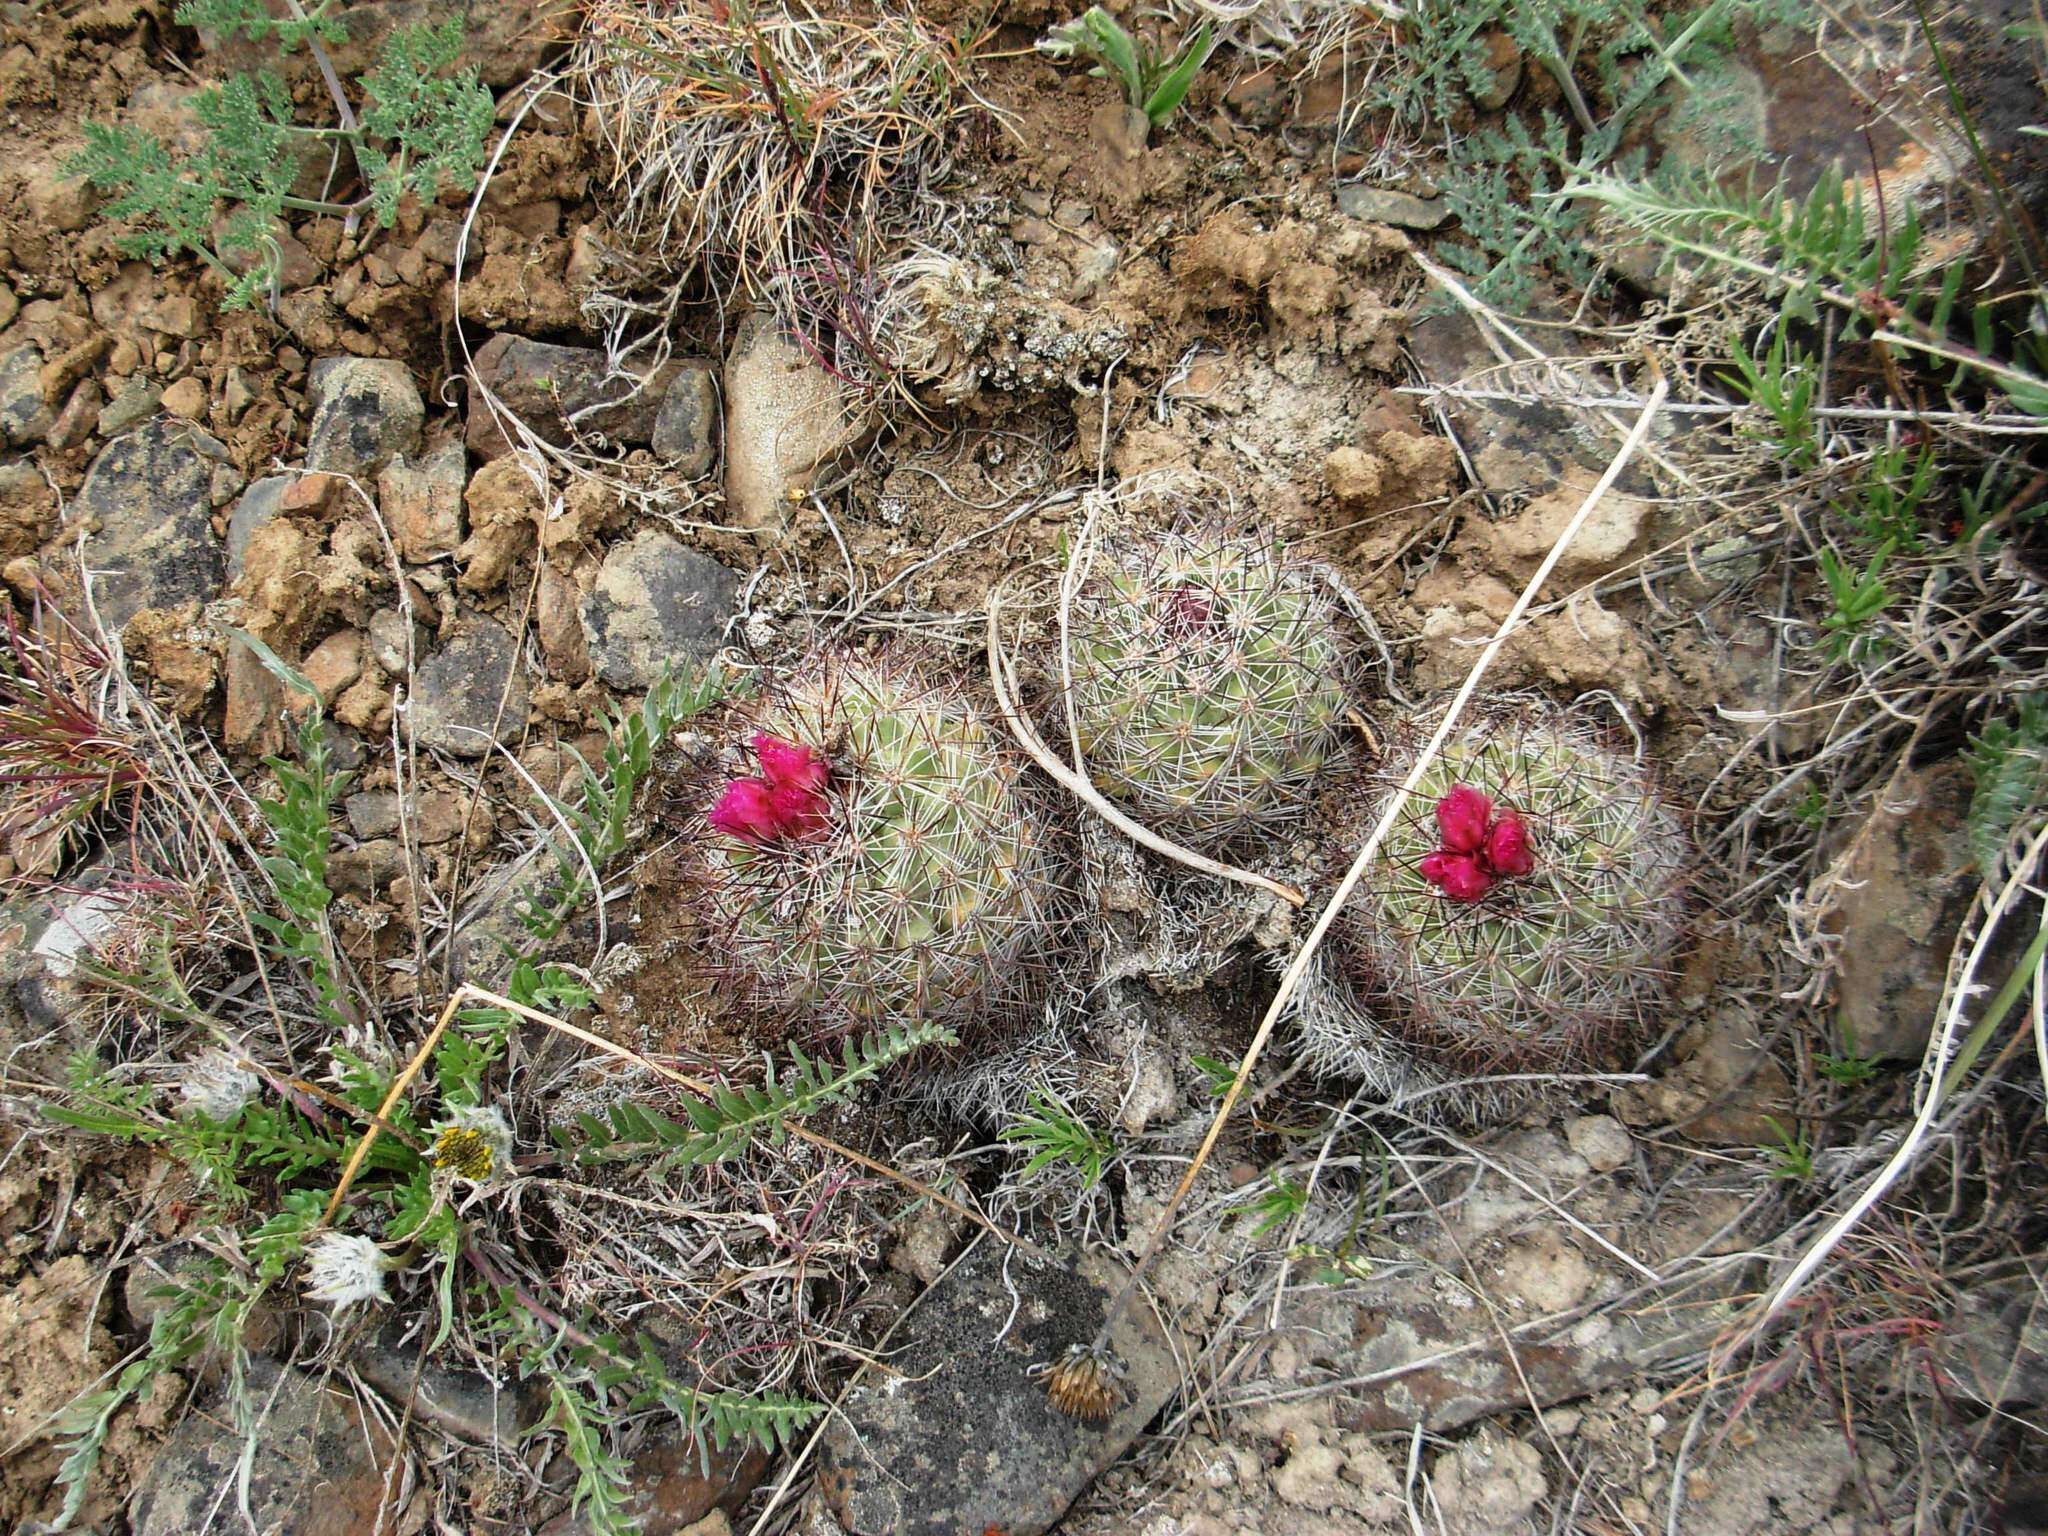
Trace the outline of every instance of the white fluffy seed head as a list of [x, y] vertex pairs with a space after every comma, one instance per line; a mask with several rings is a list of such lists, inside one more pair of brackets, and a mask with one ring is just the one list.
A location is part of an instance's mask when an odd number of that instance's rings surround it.
[[200, 1115], [211, 1121], [224, 1124], [233, 1120], [261, 1092], [261, 1080], [228, 1052], [208, 1046], [187, 1063], [178, 1083], [179, 1099], [178, 1112], [182, 1115]]
[[372, 1240], [364, 1236], [327, 1232], [316, 1238], [308, 1249], [305, 1294], [309, 1299], [340, 1307], [388, 1299], [384, 1277], [395, 1265]]

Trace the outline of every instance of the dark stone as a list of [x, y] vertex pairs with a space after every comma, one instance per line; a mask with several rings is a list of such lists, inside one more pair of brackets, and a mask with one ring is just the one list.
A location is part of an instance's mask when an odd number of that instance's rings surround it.
[[645, 527], [608, 552], [592, 588], [580, 607], [592, 667], [604, 682], [620, 690], [637, 690], [653, 685], [666, 667], [707, 660], [718, 649], [733, 611], [739, 585], [738, 575], [704, 554], [686, 548], [667, 531]]
[[[386, 1504], [387, 1469], [396, 1449], [388, 1432], [361, 1413], [349, 1392], [326, 1387], [306, 1374], [257, 1358], [249, 1363], [246, 1386], [256, 1405], [257, 1445], [248, 1465], [248, 1508], [256, 1529], [291, 1536], [357, 1536], [396, 1523]], [[222, 1527], [218, 1512], [236, 1508], [235, 1485], [246, 1447], [231, 1405], [222, 1393], [182, 1418], [135, 1497], [131, 1523], [136, 1536], [193, 1536]], [[395, 1495], [406, 1479], [394, 1471], [388, 1480]]]
[[388, 359], [340, 357], [317, 360], [310, 370], [309, 397], [313, 413], [305, 459], [307, 470], [349, 475], [364, 483], [367, 493], [376, 474], [395, 459], [418, 450], [424, 423], [424, 405], [410, 372], [402, 363]]
[[225, 576], [223, 549], [211, 523], [213, 473], [227, 455], [221, 443], [190, 425], [162, 416], [112, 442], [96, 457], [74, 503], [75, 514], [99, 525], [84, 541], [84, 563], [97, 573], [93, 592], [100, 617], [111, 630], [119, 630], [141, 609], [213, 600]]
[[716, 459], [718, 436], [718, 396], [715, 369], [709, 362], [684, 361], [663, 396], [652, 431], [651, 447], [657, 455], [669, 461], [677, 472], [693, 479], [708, 475]]
[[353, 1362], [356, 1372], [365, 1382], [403, 1409], [409, 1405], [414, 1416], [470, 1443], [512, 1449], [532, 1416], [531, 1396], [516, 1382], [497, 1383], [475, 1371], [449, 1368], [421, 1358], [421, 1338], [408, 1335], [402, 1319], [394, 1318], [357, 1349]]
[[[518, 644], [502, 626], [490, 620], [474, 619], [419, 666], [407, 710], [414, 739], [419, 746], [468, 758], [488, 754], [492, 740], [508, 744], [518, 739], [525, 725], [530, 700]], [[505, 695], [502, 717], [499, 712], [501, 694]]]
[[[478, 379], [530, 430], [550, 444], [568, 444], [573, 429], [587, 436], [598, 433], [621, 445], [649, 445], [668, 386], [679, 366], [671, 363], [652, 373], [608, 375], [606, 354], [602, 350], [545, 343], [506, 333], [495, 336], [474, 354], [473, 366]], [[489, 407], [479, 398], [472, 400], [467, 417], [467, 446], [481, 461], [493, 460], [511, 450]]]
[[32, 343], [25, 343], [0, 356], [0, 427], [8, 442], [16, 446], [26, 446], [43, 440], [55, 422], [43, 395], [40, 378], [43, 360], [40, 350]]
[[902, 1346], [890, 1355], [887, 1380], [868, 1375], [850, 1390], [822, 1437], [819, 1481], [826, 1500], [851, 1536], [956, 1536], [998, 1528], [1008, 1536], [1036, 1536], [1056, 1522], [1090, 1482], [1121, 1455], [1176, 1390], [1180, 1379], [1171, 1348], [1150, 1310], [1140, 1302], [1121, 1311], [1110, 1345], [1123, 1370], [1121, 1405], [1104, 1424], [1069, 1417], [1051, 1406], [1042, 1376], [1032, 1372], [1093, 1337], [1123, 1276], [1109, 1261], [1093, 1253], [1062, 1260], [1034, 1260], [989, 1241], [977, 1248], [922, 1297], [901, 1328]]

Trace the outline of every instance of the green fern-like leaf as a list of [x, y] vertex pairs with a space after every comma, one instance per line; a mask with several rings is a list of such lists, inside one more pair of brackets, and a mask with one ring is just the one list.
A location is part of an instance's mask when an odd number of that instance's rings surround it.
[[444, 22], [401, 28], [392, 34], [377, 65], [362, 78], [368, 104], [360, 119], [363, 133], [382, 147], [365, 158], [374, 211], [386, 228], [395, 222], [400, 200], [408, 190], [428, 201], [445, 188], [471, 187], [484, 158], [484, 142], [496, 110], [490, 92], [480, 84], [474, 67], [447, 75], [460, 58], [463, 30], [459, 17]]
[[257, 41], [274, 38], [281, 51], [288, 52], [310, 39], [335, 44], [346, 40], [346, 26], [340, 17], [324, 15], [333, 0], [314, 6], [309, 15], [280, 17], [272, 16], [261, 0], [181, 0], [173, 15], [180, 25], [216, 33], [224, 40], [242, 36]]
[[2021, 699], [2012, 719], [1991, 721], [1971, 743], [1966, 760], [1975, 786], [1966, 821], [1970, 844], [1980, 869], [1988, 875], [1999, 866], [2022, 819], [2048, 797], [2048, 700], [2036, 694]]
[[629, 1100], [613, 1106], [607, 1118], [583, 1113], [575, 1118], [584, 1140], [578, 1157], [587, 1163], [658, 1156], [653, 1172], [725, 1161], [762, 1138], [779, 1144], [790, 1120], [812, 1114], [924, 1047], [957, 1045], [957, 1036], [937, 1024], [922, 1022], [847, 1042], [839, 1065], [791, 1047], [791, 1068], [779, 1077], [772, 1073], [762, 1084], [714, 1088], [710, 1097], [684, 1100], [687, 1121], [677, 1121]]

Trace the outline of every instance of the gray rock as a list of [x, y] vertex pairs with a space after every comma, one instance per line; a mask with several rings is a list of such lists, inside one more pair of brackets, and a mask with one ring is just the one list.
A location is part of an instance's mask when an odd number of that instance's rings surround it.
[[128, 379], [113, 397], [98, 413], [96, 429], [101, 437], [110, 438], [117, 436], [156, 413], [162, 394], [162, 387], [138, 375]]
[[[98, 863], [66, 874], [62, 885], [28, 893], [0, 905], [0, 985], [12, 991], [27, 1019], [40, 1030], [63, 1030], [83, 1007], [77, 984], [79, 958], [112, 934], [124, 906], [102, 889], [119, 878], [125, 853], [111, 852]], [[74, 1044], [89, 1044], [90, 1035], [82, 1035]]]
[[[462, 757], [485, 756], [493, 739], [505, 744], [517, 740], [524, 728], [528, 707], [528, 690], [518, 644], [512, 635], [494, 621], [476, 618], [418, 666], [407, 714], [416, 744]], [[502, 717], [499, 712], [501, 693], [505, 695]]]
[[738, 575], [704, 554], [687, 549], [672, 535], [657, 528], [645, 528], [608, 552], [590, 593], [582, 600], [581, 617], [592, 665], [603, 682], [622, 690], [642, 689], [657, 681], [666, 667], [708, 659], [718, 648], [734, 607], [739, 584]]
[[353, 1363], [358, 1376], [401, 1408], [410, 1406], [414, 1414], [462, 1440], [481, 1445], [513, 1448], [531, 1415], [529, 1397], [514, 1380], [500, 1384], [475, 1371], [451, 1369], [421, 1358], [421, 1339], [407, 1336], [402, 1320], [395, 1318], [357, 1349]]
[[372, 898], [409, 872], [407, 852], [396, 838], [379, 838], [364, 842], [353, 848], [337, 850], [329, 856], [327, 871], [329, 884], [337, 893], [362, 899]]
[[450, 440], [433, 447], [417, 459], [399, 457], [385, 467], [378, 479], [378, 506], [390, 525], [401, 556], [407, 563], [422, 564], [452, 553], [463, 540], [463, 495], [468, 479], [467, 456], [461, 441]]
[[249, 546], [257, 533], [278, 515], [284, 495], [297, 477], [289, 475], [263, 477], [251, 483], [238, 500], [228, 519], [226, 542], [227, 577], [232, 581], [241, 575]]
[[657, 455], [671, 462], [676, 471], [692, 479], [707, 475], [716, 459], [718, 424], [718, 394], [714, 371], [711, 364], [693, 360], [683, 362], [664, 394], [653, 427], [650, 446]]
[[94, 461], [74, 503], [74, 513], [98, 523], [83, 543], [85, 563], [98, 574], [95, 594], [101, 618], [117, 630], [142, 609], [213, 600], [225, 575], [224, 551], [211, 523], [213, 471], [227, 456], [222, 444], [196, 428], [167, 417], [161, 417], [107, 445]]
[[308, 470], [346, 474], [367, 482], [395, 458], [418, 450], [424, 421], [424, 405], [410, 372], [402, 363], [388, 359], [334, 357], [315, 361], [309, 373], [309, 399], [313, 414], [304, 464]]
[[411, 657], [419, 648], [416, 634], [408, 634], [412, 628], [401, 611], [395, 608], [384, 608], [372, 614], [368, 628], [368, 655], [377, 666], [394, 678], [406, 675]]
[[[1837, 963], [1837, 1018], [1843, 1041], [1861, 1055], [1883, 1059], [1918, 1059], [1925, 1051], [1944, 993], [1950, 952], [1982, 875], [1975, 865], [1964, 823], [1974, 788], [1966, 766], [1956, 759], [1907, 773], [1887, 791], [1854, 837], [1848, 868], [1838, 886], [1831, 926], [1840, 936]], [[1982, 974], [1996, 977], [2006, 973], [1995, 964]]]
[[[387, 1463], [398, 1450], [388, 1431], [364, 1416], [347, 1391], [325, 1387], [309, 1375], [257, 1358], [250, 1362], [247, 1384], [256, 1404], [257, 1444], [249, 1463], [247, 1507], [257, 1529], [299, 1536], [353, 1536], [393, 1524], [394, 1514], [384, 1508]], [[235, 1484], [246, 1447], [225, 1397], [184, 1415], [135, 1496], [130, 1524], [137, 1536], [192, 1536], [221, 1526], [213, 1517], [221, 1507], [236, 1508]], [[389, 1478], [394, 1489], [405, 1486], [402, 1475]]]
[[787, 511], [789, 493], [807, 488], [820, 466], [854, 441], [858, 431], [842, 386], [784, 334], [771, 316], [756, 314], [740, 326], [725, 368], [727, 515], [736, 526], [761, 530], [778, 524]]
[[352, 835], [359, 839], [385, 838], [396, 835], [401, 825], [399, 795], [392, 791], [360, 791], [344, 798], [343, 808]]
[[[623, 445], [649, 445], [666, 391], [679, 365], [671, 363], [656, 371], [611, 375], [603, 350], [550, 344], [505, 333], [493, 337], [474, 355], [474, 370], [479, 380], [536, 435], [556, 445], [568, 443], [573, 429], [586, 435], [597, 433]], [[467, 447], [485, 461], [501, 457], [511, 449], [489, 408], [479, 399], [472, 401], [467, 418]]]
[[1440, 199], [1426, 199], [1390, 189], [1351, 183], [1337, 187], [1335, 197], [1339, 211], [1347, 216], [1370, 222], [1423, 231], [1437, 229], [1449, 216], [1449, 210]]
[[826, 1500], [851, 1536], [950, 1536], [997, 1527], [1009, 1536], [1036, 1536], [1050, 1527], [1095, 1477], [1124, 1451], [1177, 1388], [1180, 1376], [1167, 1340], [1146, 1306], [1126, 1308], [1113, 1332], [1112, 1349], [1123, 1367], [1122, 1403], [1106, 1423], [1093, 1423], [1059, 1413], [1033, 1370], [1093, 1336], [1122, 1277], [1106, 1259], [1091, 1253], [1063, 1262], [1010, 1257], [993, 1241], [983, 1243], [922, 1298], [904, 1323], [888, 1381], [864, 1380], [850, 1389], [823, 1436], [819, 1479]]
[[40, 350], [32, 343], [25, 343], [0, 356], [0, 431], [4, 431], [7, 441], [18, 447], [42, 441], [54, 423], [54, 417], [43, 397], [40, 376], [43, 360]]

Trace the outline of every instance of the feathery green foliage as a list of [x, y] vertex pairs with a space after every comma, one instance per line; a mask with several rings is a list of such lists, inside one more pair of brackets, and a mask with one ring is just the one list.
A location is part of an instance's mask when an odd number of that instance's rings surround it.
[[[739, 693], [742, 684], [715, 664], [695, 672], [664, 672], [635, 709], [620, 712], [610, 720], [601, 773], [580, 759], [581, 800], [562, 809], [590, 865], [600, 871], [627, 845], [630, 813], [639, 787], [652, 769], [655, 751], [678, 726]], [[578, 906], [592, 895], [583, 860], [572, 850], [557, 848], [555, 881], [531, 899], [524, 915], [526, 925], [537, 938], [551, 938]]]
[[[582, 1143], [572, 1149], [580, 1162], [596, 1162], [657, 1156], [654, 1173], [724, 1161], [761, 1140], [780, 1145], [789, 1121], [815, 1113], [924, 1047], [951, 1047], [959, 1042], [952, 1032], [930, 1022], [920, 1022], [846, 1041], [839, 1066], [791, 1046], [792, 1067], [779, 1076], [771, 1069], [762, 1083], [731, 1087], [716, 1085], [710, 1097], [684, 1099], [687, 1122], [679, 1122], [630, 1100], [621, 1100], [604, 1119], [584, 1112], [574, 1118]], [[556, 1140], [568, 1149], [574, 1140], [557, 1126]]]
[[308, 41], [338, 43], [346, 39], [346, 27], [340, 17], [328, 14], [336, 9], [338, 0], [322, 0], [309, 10], [281, 17], [273, 15], [262, 0], [181, 0], [174, 14], [178, 24], [219, 34], [225, 40], [240, 36], [256, 41], [274, 38], [281, 52], [288, 52]]
[[[1343, 641], [1334, 610], [1308, 564], [1287, 558], [1271, 540], [1198, 530], [1160, 535], [1105, 558], [1108, 568], [1085, 584], [1073, 603], [1071, 630], [1072, 708], [1089, 770], [1100, 788], [1184, 833], [1213, 838], [1266, 827], [1305, 808], [1309, 786], [1339, 747], [1348, 697]], [[1064, 718], [1054, 721], [1055, 738], [1066, 735]]]
[[[188, 252], [221, 275], [225, 309], [248, 308], [273, 289], [281, 259], [273, 228], [286, 209], [350, 215], [366, 210], [389, 227], [407, 190], [423, 198], [474, 184], [495, 104], [473, 69], [455, 69], [463, 38], [460, 19], [397, 29], [387, 39], [377, 64], [363, 76], [364, 110], [358, 119], [346, 99], [337, 99], [339, 126], [300, 125], [285, 85], [271, 72], [237, 76], [197, 94], [193, 109], [206, 136], [200, 148], [184, 156], [130, 125], [86, 122], [82, 149], [63, 168], [112, 196], [105, 215], [139, 226], [116, 241], [124, 253], [154, 261]], [[307, 19], [275, 20], [251, 0], [192, 0], [178, 14], [189, 23], [276, 41], [281, 49], [338, 37], [341, 22], [322, 7]], [[297, 146], [309, 138], [346, 142], [367, 185], [356, 204], [292, 196], [298, 165]]]
[[1079, 18], [1055, 27], [1038, 42], [1039, 49], [1051, 57], [1065, 60], [1080, 56], [1098, 61], [1089, 73], [1095, 78], [1115, 78], [1123, 84], [1130, 105], [1144, 112], [1153, 129], [1162, 125], [1180, 105], [1215, 44], [1210, 24], [1205, 20], [1171, 56], [1161, 56], [1130, 35], [1112, 14], [1095, 4]]

